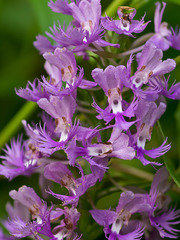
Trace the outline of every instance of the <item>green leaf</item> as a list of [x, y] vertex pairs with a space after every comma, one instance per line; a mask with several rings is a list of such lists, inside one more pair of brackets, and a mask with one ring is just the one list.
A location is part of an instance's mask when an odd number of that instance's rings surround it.
[[179, 188], [180, 186], [180, 167], [177, 171], [172, 160], [166, 157], [164, 161], [167, 169], [172, 178], [177, 185]]
[[24, 119], [26, 119], [31, 116], [32, 113], [36, 110], [37, 104], [33, 102], [26, 102], [23, 106], [18, 112], [6, 126], [2, 131], [0, 134], [0, 150], [4, 145], [19, 129], [22, 124], [21, 121]]
[[97, 203], [96, 205], [97, 209], [109, 209], [111, 206], [111, 208], [115, 208], [118, 204], [118, 203], [120, 196], [120, 192], [117, 192], [113, 193], [100, 199]]

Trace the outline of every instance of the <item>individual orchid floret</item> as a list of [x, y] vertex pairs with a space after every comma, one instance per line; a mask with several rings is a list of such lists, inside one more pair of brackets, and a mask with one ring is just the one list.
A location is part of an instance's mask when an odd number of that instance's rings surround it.
[[39, 107], [46, 111], [49, 115], [55, 119], [55, 123], [56, 125], [55, 131], [57, 134], [61, 134], [60, 141], [64, 141], [67, 139], [70, 126], [72, 125], [72, 117], [75, 111], [76, 107], [76, 103], [73, 97], [69, 96], [64, 96], [64, 97], [61, 101], [58, 97], [54, 96], [50, 96], [50, 99], [48, 100], [45, 98], [40, 99], [37, 103], [38, 103]]
[[170, 144], [166, 144], [167, 140], [165, 140], [161, 146], [157, 148], [149, 150], [145, 150], [145, 145], [147, 140], [150, 141], [153, 127], [157, 120], [162, 116], [166, 109], [166, 104], [162, 102], [161, 101], [158, 107], [154, 102], [149, 102], [145, 100], [140, 100], [137, 107], [136, 111], [137, 123], [136, 122], [137, 128], [137, 133], [133, 136], [134, 142], [136, 145], [135, 150], [136, 148], [137, 153], [137, 157], [143, 164], [144, 165], [150, 164], [161, 165], [161, 164], [155, 162], [151, 162], [146, 159], [145, 160], [144, 154], [147, 155], [152, 158], [156, 158], [166, 153], [170, 148]]
[[22, 143], [22, 136], [18, 138], [16, 139], [18, 140], [12, 139], [11, 144], [10, 146], [6, 145], [6, 149], [4, 149], [4, 151], [6, 155], [4, 156], [0, 156], [1, 159], [3, 159], [2, 163], [0, 166], [0, 174], [3, 175], [10, 180], [20, 175], [30, 176], [36, 169], [38, 166], [38, 162], [43, 156], [35, 147], [32, 142], [26, 142]]
[[[37, 125], [35, 128], [32, 128], [28, 123], [27, 125], [26, 121], [23, 121], [23, 124], [26, 131], [28, 135], [31, 139], [33, 139], [35, 147], [39, 151], [47, 156], [49, 156], [55, 152], [61, 149], [64, 149], [66, 145], [75, 135], [77, 131], [77, 128], [79, 124], [79, 122], [75, 122], [74, 125], [68, 127], [68, 130], [66, 138], [63, 138], [64, 136], [62, 132], [56, 132], [56, 126], [52, 132], [47, 130], [45, 123], [43, 128], [40, 124], [39, 128]], [[56, 140], [59, 139], [59, 141]]]
[[[58, 95], [64, 81], [66, 85], [66, 88], [71, 88], [71, 92], [69, 94], [78, 87], [86, 88], [90, 88], [96, 86], [96, 84], [92, 82], [85, 80], [82, 79], [83, 75], [83, 69], [80, 69], [80, 72], [78, 77], [77, 75], [77, 71], [76, 60], [74, 55], [72, 52], [65, 48], [56, 48], [54, 52], [55, 53], [48, 52], [44, 53], [43, 56], [46, 60], [45, 68], [51, 78], [51, 82], [53, 86], [57, 88], [57, 95]], [[48, 89], [45, 84], [44, 87]]]
[[[144, 198], [141, 196], [137, 195], [130, 191], [125, 192], [127, 193], [122, 193], [119, 200], [118, 206], [116, 207], [116, 211], [110, 210], [90, 210], [90, 212], [95, 221], [100, 225], [104, 226], [104, 230], [106, 238], [110, 240], [122, 239], [125, 240], [136, 240], [141, 239], [141, 238], [143, 234], [143, 227], [137, 222], [133, 224], [133, 228], [131, 225], [131, 216], [136, 213], [141, 212], [147, 211], [150, 209], [150, 205], [145, 203]], [[126, 233], [122, 233], [124, 232], [124, 229]]]
[[60, 141], [56, 141], [52, 139], [51, 134], [46, 133], [45, 126], [43, 127], [45, 128], [40, 127], [39, 129], [33, 130], [29, 125], [28, 127], [28, 131], [31, 132], [30, 136], [36, 141], [38, 146], [37, 146], [40, 150], [41, 151], [48, 154], [51, 154], [56, 151], [63, 148], [68, 142], [76, 134], [77, 128], [77, 127], [79, 123], [75, 121], [74, 126], [72, 123], [72, 117], [75, 111], [76, 107], [76, 103], [73, 97], [71, 96], [64, 96], [61, 101], [58, 97], [54, 96], [50, 96], [49, 100], [45, 98], [40, 99], [37, 103], [44, 110], [53, 118], [55, 122], [55, 126], [54, 133], [59, 140]]
[[7, 210], [9, 214], [10, 218], [9, 220], [4, 222], [5, 227], [8, 229], [12, 236], [14, 236], [18, 238], [18, 239], [23, 238], [28, 236], [32, 236], [37, 237], [38, 232], [39, 233], [51, 237], [52, 235], [50, 231], [46, 231], [49, 229], [50, 221], [50, 215], [51, 209], [48, 209], [47, 206], [46, 202], [42, 201], [32, 188], [30, 188], [26, 186], [22, 186], [18, 191], [13, 190], [9, 193], [10, 197], [14, 199], [14, 207], [9, 204], [7, 206]]
[[173, 28], [168, 29], [168, 23], [166, 22], [162, 22], [162, 19], [166, 4], [165, 2], [162, 2], [163, 6], [161, 10], [160, 11], [161, 5], [161, 3], [160, 2], [156, 2], [156, 7], [154, 19], [155, 30], [155, 34], [147, 41], [149, 41], [153, 42], [156, 46], [164, 51], [168, 49], [170, 47], [180, 50], [180, 31], [178, 34], [178, 27], [174, 32]]
[[92, 75], [95, 81], [101, 86], [105, 93], [108, 98], [108, 103], [109, 103], [108, 107], [104, 110], [99, 107], [94, 100], [93, 105], [96, 109], [99, 114], [97, 117], [99, 119], [105, 119], [107, 125], [111, 120], [115, 118], [116, 122], [116, 126], [120, 127], [122, 130], [126, 130], [135, 122], [129, 122], [125, 121], [124, 117], [128, 117], [130, 118], [134, 116], [134, 109], [136, 105], [135, 97], [133, 100], [130, 105], [122, 99], [122, 93], [123, 87], [126, 83], [127, 79], [127, 74], [126, 67], [122, 65], [115, 67], [111, 65], [109, 65], [105, 70], [97, 68], [92, 71]]
[[156, 7], [154, 19], [155, 33], [149, 40], [150, 41], [154, 43], [157, 47], [163, 50], [163, 51], [168, 49], [171, 45], [171, 43], [168, 39], [169, 36], [171, 36], [171, 32], [168, 28], [168, 23], [164, 22], [162, 22], [162, 19], [165, 7], [166, 7], [166, 3], [163, 2], [163, 6], [161, 10], [160, 11], [161, 6], [160, 2], [156, 2]]
[[149, 82], [149, 89], [152, 89], [152, 91], [158, 91], [158, 95], [161, 95], [168, 98], [176, 100], [180, 100], [180, 83], [175, 83], [175, 80], [173, 83], [169, 88], [169, 80], [170, 76], [169, 75], [167, 79], [163, 76], [157, 76], [159, 77], [152, 78]]
[[135, 89], [140, 88], [143, 84], [147, 84], [150, 78], [165, 74], [171, 72], [176, 66], [176, 62], [172, 59], [168, 59], [164, 61], [162, 61], [163, 54], [162, 50], [158, 48], [151, 42], [147, 42], [144, 47], [142, 51], [142, 53], [140, 53], [140, 58], [138, 64], [138, 68], [134, 75], [131, 78], [132, 83]]
[[171, 42], [171, 47], [176, 48], [174, 49], [180, 50], [180, 28], [179, 30], [176, 26], [175, 31], [172, 27], [171, 30], [172, 34], [167, 37], [170, 42]]
[[[56, 240], [70, 239], [77, 240], [81, 238], [78, 235], [75, 231], [77, 226], [77, 223], [80, 217], [80, 213], [78, 212], [76, 208], [70, 208], [64, 207], [64, 209], [57, 208], [51, 212], [51, 221], [54, 222], [58, 223], [59, 221], [60, 220], [60, 225], [57, 225], [54, 229], [53, 227], [52, 233], [53, 233]], [[62, 220], [59, 219], [63, 217], [63, 218]]]
[[52, 181], [56, 182], [67, 189], [69, 192], [69, 196], [55, 193], [50, 190], [49, 191], [50, 194], [59, 199], [63, 202], [63, 205], [67, 205], [70, 204], [74, 206], [78, 206], [79, 197], [83, 195], [87, 190], [89, 188], [95, 184], [97, 180], [97, 178], [92, 174], [84, 175], [82, 168], [80, 166], [78, 167], [80, 171], [82, 177], [75, 179], [73, 176], [71, 172], [66, 166], [59, 162], [55, 162], [57, 163], [52, 163], [48, 165], [45, 167], [44, 176], [48, 179]]
[[[60, 81], [63, 81], [67, 83], [68, 85], [72, 85], [74, 82], [77, 71], [76, 62], [75, 58], [72, 52], [69, 51], [65, 48], [56, 48], [54, 52], [55, 53], [48, 52], [44, 53], [43, 56], [50, 65], [49, 67], [46, 63], [46, 69], [49, 74], [53, 79], [54, 80], [54, 84], [60, 84], [59, 88], [61, 88], [62, 82]], [[54, 69], [50, 69], [50, 66], [53, 66], [59, 69], [52, 70]], [[59, 74], [56, 73], [57, 72], [59, 72]], [[55, 72], [55, 74], [53, 74], [54, 72]]]
[[17, 90], [16, 89], [16, 94], [22, 98], [27, 99], [25, 100], [36, 102], [41, 98], [47, 98], [49, 97], [49, 93], [44, 89], [42, 89], [42, 86], [40, 80], [36, 79], [35, 79], [32, 84], [29, 80], [28, 83], [29, 84], [27, 84], [25, 89], [21, 88]]
[[107, 16], [102, 18], [101, 21], [102, 24], [104, 28], [110, 31], [113, 31], [119, 34], [123, 34], [133, 37], [132, 33], [138, 33], [142, 32], [150, 21], [149, 21], [146, 23], [144, 23], [144, 20], [145, 14], [140, 21], [137, 20], [133, 20], [133, 19], [136, 14], [136, 10], [133, 8], [126, 6], [122, 6], [120, 7], [119, 7], [117, 12], [120, 20], [113, 20], [111, 19]]
[[[61, 100], [56, 96], [51, 95], [49, 99], [45, 98], [40, 99], [37, 103], [44, 110], [53, 118], [54, 124], [50, 127], [45, 125], [49, 123], [44, 124], [44, 127], [37, 127], [33, 128], [29, 125], [26, 124], [26, 121], [23, 121], [24, 126], [29, 137], [33, 139], [36, 143], [36, 148], [41, 152], [45, 154], [50, 155], [54, 152], [58, 150], [64, 148], [67, 143], [76, 133], [77, 127], [79, 123], [75, 121], [74, 126], [72, 123], [72, 117], [74, 113], [76, 108], [76, 104], [75, 99], [71, 96], [64, 96]], [[59, 142], [53, 139], [59, 139]], [[51, 124], [53, 123], [51, 118]], [[46, 129], [49, 129], [48, 133]], [[53, 126], [53, 131], [52, 129]]]
[[176, 221], [178, 220], [176, 219], [180, 217], [180, 210], [175, 210], [175, 208], [171, 208], [168, 210], [170, 202], [171, 202], [170, 197], [165, 195], [166, 192], [171, 188], [172, 184], [171, 182], [168, 182], [168, 177], [169, 175], [165, 167], [161, 167], [156, 173], [150, 189], [149, 195], [146, 195], [147, 199], [147, 202], [151, 205], [151, 209], [148, 213], [149, 223], [148, 221], [144, 221], [144, 223], [146, 223], [145, 227], [151, 231], [148, 235], [153, 236], [154, 230], [158, 231], [158, 235], [157, 239], [164, 238], [178, 238], [177, 233], [180, 231], [176, 229], [172, 226], [180, 223], [180, 221]]
[[[70, 161], [70, 164], [73, 165], [76, 163], [76, 159], [78, 156], [82, 156], [89, 162], [91, 166], [96, 166], [101, 169], [102, 169], [106, 170], [107, 166], [103, 164], [104, 158], [105, 160], [108, 158], [112, 157], [116, 157], [121, 159], [130, 160], [134, 158], [135, 154], [135, 152], [133, 148], [129, 146], [129, 137], [118, 128], [114, 127], [113, 131], [109, 140], [105, 143], [100, 142], [96, 143], [91, 143], [90, 140], [89, 142], [87, 136], [86, 138], [87, 142], [83, 140], [83, 147], [80, 147], [76, 145], [76, 140], [72, 140], [69, 144], [66, 150], [66, 152]], [[99, 162], [98, 163], [97, 159], [103, 159]]]
[[164, 113], [166, 109], [166, 104], [162, 102], [161, 101], [158, 107], [155, 102], [149, 102], [145, 100], [140, 100], [138, 103], [136, 110], [136, 116], [138, 120], [136, 124], [137, 126], [137, 146], [142, 148], [144, 149], [145, 148], [146, 140], [150, 141], [153, 127], [154, 125], [157, 121]]
[[39, 50], [40, 54], [42, 54], [46, 52], [53, 52], [55, 50], [56, 46], [53, 46], [49, 40], [45, 36], [39, 35], [36, 37], [36, 41], [33, 43], [35, 47]]

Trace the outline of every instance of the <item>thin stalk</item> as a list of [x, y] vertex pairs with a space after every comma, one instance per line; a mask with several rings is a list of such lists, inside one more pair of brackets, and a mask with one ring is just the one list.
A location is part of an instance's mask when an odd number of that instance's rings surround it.
[[130, 166], [126, 167], [128, 166], [122, 165], [124, 164], [119, 165], [113, 162], [111, 166], [111, 168], [118, 170], [125, 173], [129, 174], [133, 176], [135, 176], [142, 179], [152, 182], [153, 178], [153, 174], [149, 173], [146, 171], [144, 171], [140, 169]]
[[111, 183], [112, 182], [117, 188], [118, 189], [125, 192], [128, 190], [122, 186], [111, 177], [110, 174], [107, 174], [107, 176]]
[[[112, 168], [119, 171], [123, 172], [136, 177], [146, 180], [150, 182], [152, 182], [152, 181], [154, 177], [154, 175], [146, 171], [144, 171], [140, 169], [130, 166], [126, 166], [122, 164], [121, 165], [115, 164], [117, 163], [112, 163], [111, 168]], [[175, 192], [180, 193], [180, 188], [179, 188], [175, 185], [173, 185], [172, 190]]]
[[148, 39], [154, 35], [154, 33], [148, 33], [140, 37], [133, 42], [131, 46], [131, 49], [139, 46], [145, 43]]
[[33, 102], [26, 102], [22, 107], [17, 113], [9, 122], [4, 128], [1, 132], [0, 135], [0, 150], [3, 146], [4, 148], [5, 143], [8, 142], [11, 137], [16, 134], [19, 129], [21, 126], [22, 125], [21, 122], [23, 119], [28, 119], [32, 114], [35, 110], [37, 106], [37, 104]]
[[84, 108], [80, 106], [77, 106], [77, 109], [79, 112], [92, 114], [96, 114], [96, 111], [94, 110]]
[[159, 120], [158, 119], [157, 124], [163, 139], [165, 141], [166, 138], [163, 131]]
[[105, 51], [95, 51], [92, 53], [94, 53], [101, 57], [106, 58], [119, 58], [135, 53], [141, 51], [143, 49], [144, 45], [142, 45], [136, 48], [132, 49], [129, 50], [118, 54]]

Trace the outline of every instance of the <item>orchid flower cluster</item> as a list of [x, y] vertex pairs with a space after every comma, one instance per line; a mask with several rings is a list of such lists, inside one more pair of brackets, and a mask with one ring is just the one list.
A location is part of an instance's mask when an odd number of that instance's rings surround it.
[[[165, 112], [167, 106], [165, 98], [180, 100], [180, 83], [174, 83], [170, 86], [168, 74], [176, 67], [176, 62], [172, 59], [162, 60], [164, 51], [171, 47], [180, 50], [180, 31], [168, 28], [168, 24], [162, 21], [163, 14], [166, 4], [157, 2], [154, 19], [155, 29], [154, 34], [147, 34], [134, 41], [127, 51], [122, 51], [120, 44], [130, 38], [135, 40], [135, 34], [142, 33], [149, 23], [144, 21], [145, 15], [139, 20], [134, 20], [136, 9], [125, 6], [120, 6], [117, 11], [118, 19], [114, 19], [108, 16], [102, 17], [100, 0], [55, 0], [50, 0], [49, 7], [55, 12], [70, 15], [74, 20], [67, 26], [55, 25], [46, 33], [47, 37], [39, 35], [34, 44], [45, 60], [45, 69], [49, 77], [44, 76], [27, 84], [26, 88], [16, 90], [17, 95], [29, 101], [36, 102], [39, 108], [43, 110], [41, 116], [41, 123], [29, 125], [24, 119], [22, 122], [28, 138], [23, 140], [22, 135], [15, 139], [4, 149], [5, 155], [1, 156], [3, 160], [0, 166], [0, 174], [11, 180], [20, 175], [29, 176], [35, 173], [39, 173], [39, 183], [42, 193], [41, 199], [32, 188], [24, 185], [17, 190], [10, 191], [9, 195], [14, 201], [13, 205], [8, 203], [6, 208], [10, 218], [1, 222], [11, 235], [6, 235], [0, 230], [1, 239], [21, 239], [25, 237], [32, 239], [70, 240], [87, 239], [79, 230], [78, 222], [83, 212], [92, 217], [91, 222], [96, 224], [94, 229], [103, 229], [106, 238], [110, 240], [124, 240], [178, 238], [179, 230], [174, 226], [180, 223], [180, 211], [170, 206], [171, 198], [165, 193], [172, 187], [172, 183], [168, 181], [169, 175], [167, 170], [157, 158], [162, 156], [171, 148], [171, 144], [167, 142], [167, 138], [154, 148], [148, 149], [147, 144], [151, 139], [153, 127]], [[131, 189], [124, 187], [119, 196], [119, 200], [116, 208], [98, 209], [90, 196], [89, 192], [98, 186], [98, 192], [102, 192], [101, 184], [110, 170], [114, 159], [121, 161], [138, 159], [145, 166], [149, 164], [158, 169], [154, 177], [149, 192], [138, 188]], [[97, 61], [97, 68], [93, 69], [91, 73], [92, 79], [86, 80], [83, 68], [77, 65], [75, 56], [81, 58], [89, 64], [93, 60], [92, 55]], [[84, 199], [90, 202], [88, 209], [83, 209], [83, 203]], [[87, 99], [82, 99], [81, 93], [86, 93]], [[97, 125], [93, 125], [92, 118], [96, 119]], [[47, 201], [50, 195], [53, 202]], [[138, 46], [139, 41], [144, 44]]]

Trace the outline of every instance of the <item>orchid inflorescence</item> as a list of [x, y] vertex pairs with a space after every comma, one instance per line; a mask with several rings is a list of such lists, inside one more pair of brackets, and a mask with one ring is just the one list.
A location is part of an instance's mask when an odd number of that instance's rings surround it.
[[[155, 33], [142, 35], [139, 39], [135, 39], [135, 34], [142, 33], [150, 21], [145, 22], [145, 15], [139, 20], [134, 20], [136, 13], [136, 9], [126, 6], [120, 6], [117, 10], [118, 18], [114, 19], [108, 16], [102, 17], [100, 0], [79, 0], [75, 1], [59, 0], [50, 0], [49, 7], [55, 12], [70, 15], [74, 20], [67, 26], [55, 25], [46, 33], [47, 37], [38, 35], [34, 45], [45, 59], [45, 69], [48, 73], [48, 77], [43, 76], [27, 84], [26, 88], [21, 88], [16, 90], [17, 95], [29, 101], [35, 102], [43, 111], [41, 115], [42, 123], [29, 125], [24, 119], [22, 122], [28, 138], [24, 141], [22, 136], [12, 139], [10, 145], [6, 145], [5, 153], [0, 169], [0, 174], [11, 180], [20, 175], [30, 176], [35, 173], [39, 173], [39, 183], [44, 200], [37, 195], [33, 188], [24, 185], [17, 190], [10, 191], [9, 195], [14, 201], [14, 205], [7, 203], [6, 208], [9, 215], [8, 219], [3, 221], [3, 225], [10, 232], [8, 236], [0, 231], [1, 239], [21, 239], [25, 237], [32, 239], [49, 239], [53, 240], [74, 239], [88, 239], [80, 230], [78, 223], [82, 216], [83, 212], [92, 217], [90, 222], [95, 225], [94, 230], [102, 226], [106, 238], [110, 240], [121, 240], [178, 238], [179, 230], [174, 226], [179, 223], [180, 211], [170, 206], [171, 199], [166, 193], [172, 186], [167, 169], [157, 158], [163, 156], [172, 146], [165, 137], [160, 146], [148, 150], [147, 143], [151, 138], [153, 127], [165, 112], [167, 106], [165, 98], [180, 100], [180, 83], [174, 83], [170, 86], [169, 81], [170, 77], [164, 76], [176, 68], [176, 62], [172, 59], [162, 60], [164, 51], [171, 47], [180, 50], [180, 31], [168, 28], [168, 24], [162, 21], [163, 14], [166, 4], [157, 2], [154, 16]], [[118, 162], [139, 159], [144, 166], [151, 164], [157, 170], [149, 191], [120, 185], [110, 175], [114, 160]], [[122, 189], [116, 208], [109, 205], [109, 209], [98, 209], [91, 195], [91, 188], [96, 193], [96, 199], [105, 191], [108, 196], [108, 184], [105, 190], [102, 186], [108, 177]], [[92, 80], [86, 80], [83, 68], [77, 65], [75, 56], [80, 57], [90, 65], [96, 59], [96, 68], [91, 71]], [[129, 38], [134, 39], [131, 45], [123, 50], [120, 45]], [[83, 206], [83, 200], [88, 201], [87, 210]], [[57, 201], [49, 203], [48, 196]], [[59, 185], [62, 191], [56, 192]]]

